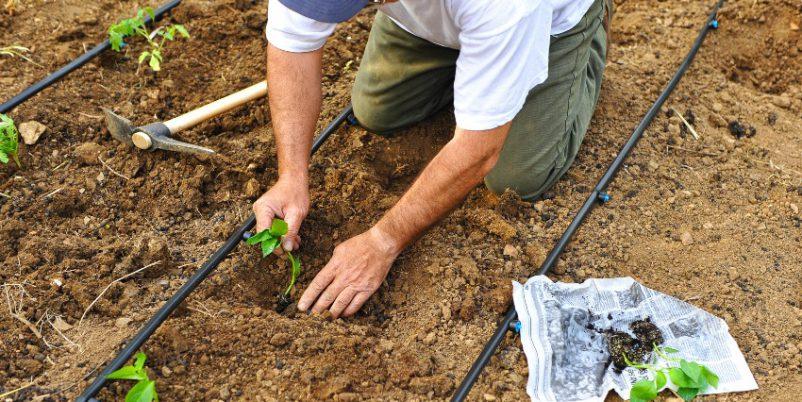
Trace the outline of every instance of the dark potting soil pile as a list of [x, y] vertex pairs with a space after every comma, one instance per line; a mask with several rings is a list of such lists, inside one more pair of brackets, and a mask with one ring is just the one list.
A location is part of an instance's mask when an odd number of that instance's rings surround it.
[[607, 341], [607, 346], [611, 361], [617, 371], [619, 372], [628, 366], [626, 360], [635, 363], [643, 363], [647, 361], [654, 349], [654, 345], [660, 345], [665, 341], [662, 332], [653, 324], [649, 318], [645, 318], [647, 319], [634, 321], [629, 325], [632, 335], [626, 332], [613, 330], [608, 330], [604, 331]]
[[[193, 38], [168, 44], [161, 73], [136, 72], [141, 42], [132, 42], [127, 54], [107, 53], [9, 113], [19, 123], [37, 121], [47, 128], [37, 143], [21, 147], [22, 168], [0, 166], [0, 393], [28, 385], [10, 399], [74, 399], [107, 360], [248, 216], [252, 202], [277, 178], [267, 102], [254, 102], [180, 135], [182, 139], [218, 150], [214, 157], [138, 152], [116, 143], [104, 127], [100, 107], [110, 107], [139, 125], [174, 116], [264, 79], [266, 0], [185, 0], [167, 20], [187, 25]], [[510, 194], [498, 197], [479, 186], [457, 210], [401, 255], [381, 289], [355, 319], [335, 320], [272, 310], [288, 275], [287, 267], [273, 258], [261, 260], [258, 251], [241, 245], [142, 348], [163, 400], [260, 400], [359, 399], [440, 400], [448, 398], [487, 340], [511, 298], [510, 280], [525, 280], [539, 264], [689, 49], [713, 1], [618, 0], [613, 41], [600, 104], [575, 165], [544, 200], [528, 205]], [[761, 390], [720, 398], [728, 400], [794, 400], [802, 391], [802, 216], [802, 10], [797, 0], [730, 0], [721, 13], [721, 29], [710, 34], [695, 63], [609, 189], [614, 199], [591, 215], [552, 274], [553, 279], [570, 282], [592, 277], [632, 276], [649, 287], [693, 303], [725, 319], [755, 374]], [[313, 159], [311, 170], [312, 211], [302, 230], [304, 267], [295, 298], [327, 260], [336, 244], [368, 228], [391, 206], [453, 132], [453, 117], [448, 112], [392, 138], [376, 137], [354, 127], [340, 129]], [[13, 16], [0, 6], [0, 47], [16, 44], [30, 48], [32, 62], [0, 56], [0, 98], [7, 99], [104, 39], [106, 28], [141, 4], [133, 1], [12, 1]], [[323, 127], [346, 105], [373, 15], [367, 10], [354, 21], [340, 25], [325, 50]], [[471, 394], [473, 400], [524, 400], [527, 368], [519, 340], [508, 336]], [[115, 383], [100, 394], [103, 400], [120, 400], [131, 384]], [[689, 117], [700, 138], [694, 139], [670, 107]]]

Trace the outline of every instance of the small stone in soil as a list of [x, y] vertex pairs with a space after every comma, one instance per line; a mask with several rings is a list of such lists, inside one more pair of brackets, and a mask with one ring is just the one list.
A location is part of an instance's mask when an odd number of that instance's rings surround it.
[[40, 123], [36, 121], [29, 121], [20, 124], [19, 129], [20, 136], [23, 138], [23, 142], [28, 145], [32, 145], [36, 143], [44, 132], [47, 130], [47, 127]]
[[683, 232], [680, 237], [680, 239], [683, 245], [690, 245], [694, 243], [694, 240], [692, 234], [688, 232]]

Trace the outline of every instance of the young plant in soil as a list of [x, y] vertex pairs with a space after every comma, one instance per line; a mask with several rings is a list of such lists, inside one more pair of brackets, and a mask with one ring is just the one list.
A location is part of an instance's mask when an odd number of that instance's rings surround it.
[[152, 8], [148, 7], [137, 11], [136, 17], [123, 20], [109, 28], [109, 40], [113, 50], [119, 52], [127, 44], [123, 41], [126, 37], [134, 35], [139, 36], [145, 39], [148, 45], [148, 50], [143, 51], [138, 57], [139, 65], [147, 60], [150, 68], [154, 71], [160, 71], [163, 60], [163, 52], [164, 46], [167, 41], [173, 41], [179, 35], [184, 38], [189, 38], [190, 36], [187, 30], [183, 25], [177, 24], [160, 27], [151, 32], [148, 31], [145, 21], [146, 16], [150, 16], [151, 20], [155, 22], [155, 15]]
[[698, 363], [670, 356], [678, 352], [678, 350], [667, 346], [661, 347], [653, 343], [654, 356], [649, 363], [633, 363], [624, 353], [623, 358], [628, 366], [649, 371], [652, 380], [644, 379], [635, 383], [630, 392], [630, 401], [635, 402], [653, 401], [657, 396], [667, 386], [667, 377], [677, 388], [675, 393], [685, 401], [691, 401], [699, 394], [703, 392], [710, 386], [717, 387], [719, 382], [719, 377], [707, 367]]
[[42, 67], [41, 65], [35, 62], [24, 54], [25, 53], [30, 52], [30, 49], [22, 46], [16, 45], [9, 46], [0, 48], [0, 55], [7, 56], [12, 58], [17, 57], [40, 67]]
[[[287, 234], [288, 228], [287, 223], [283, 220], [276, 218], [273, 219], [271, 227], [256, 234], [247, 239], [246, 243], [250, 245], [260, 245], [263, 258], [269, 256], [281, 244], [281, 237]], [[290, 294], [294, 286], [301, 271], [301, 265], [300, 260], [295, 258], [290, 251], [285, 251], [290, 262], [291, 266], [291, 273], [290, 282], [288, 286], [282, 294], [280, 294], [278, 302], [281, 309], [285, 308], [293, 302], [290, 298]]]
[[9, 162], [10, 158], [14, 160], [18, 167], [20, 167], [20, 163], [18, 154], [19, 150], [19, 134], [13, 120], [9, 117], [3, 114], [0, 114], [0, 163], [6, 164]]
[[133, 366], [126, 366], [109, 374], [106, 378], [113, 380], [130, 380], [137, 381], [135, 385], [128, 391], [125, 398], [125, 402], [149, 402], [154, 401], [158, 402], [159, 398], [155, 388], [155, 381], [150, 379], [144, 367], [145, 362], [147, 358], [145, 354], [140, 352], [136, 354]]

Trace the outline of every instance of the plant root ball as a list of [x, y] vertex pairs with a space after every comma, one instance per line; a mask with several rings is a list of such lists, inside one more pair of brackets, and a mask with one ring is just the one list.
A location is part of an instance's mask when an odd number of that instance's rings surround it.
[[655, 345], [660, 345], [665, 341], [662, 332], [653, 324], [649, 318], [632, 322], [629, 326], [635, 337], [624, 332], [611, 330], [606, 334], [611, 361], [615, 369], [619, 373], [628, 366], [624, 357], [635, 363], [643, 363], [647, 361]]

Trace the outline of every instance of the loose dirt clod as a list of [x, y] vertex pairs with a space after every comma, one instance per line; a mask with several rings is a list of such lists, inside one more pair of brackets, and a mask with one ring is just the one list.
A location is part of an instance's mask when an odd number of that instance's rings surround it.
[[75, 157], [81, 163], [85, 165], [96, 165], [100, 164], [98, 157], [103, 150], [102, 146], [96, 143], [92, 142], [88, 142], [82, 144], [75, 148], [74, 153]]
[[655, 345], [661, 345], [664, 340], [662, 333], [651, 321], [649, 318], [632, 322], [629, 326], [635, 337], [625, 332], [610, 330], [605, 333], [608, 341], [608, 349], [612, 363], [618, 373], [628, 366], [624, 356], [632, 362], [637, 363], [643, 363], [647, 361]]
[[728, 129], [732, 135], [739, 139], [746, 137], [746, 138], [750, 138], [756, 135], [757, 131], [753, 126], [745, 125], [735, 120], [728, 123]]

